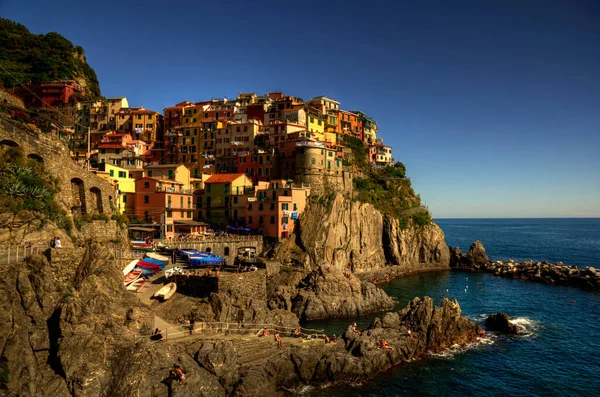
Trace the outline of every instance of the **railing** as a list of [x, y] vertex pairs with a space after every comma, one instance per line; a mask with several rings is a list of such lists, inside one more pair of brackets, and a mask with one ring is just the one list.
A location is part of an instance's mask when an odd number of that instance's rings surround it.
[[27, 257], [34, 254], [38, 254], [50, 247], [49, 242], [39, 242], [35, 243], [27, 243], [15, 245], [8, 245], [0, 248], [0, 264], [9, 264], [14, 263], [21, 262]]
[[178, 248], [186, 248], [184, 244], [188, 243], [201, 241], [204, 242], [221, 242], [239, 240], [252, 240], [259, 241], [263, 239], [263, 235], [245, 235], [230, 234], [222, 236], [205, 236], [201, 235], [195, 236], [186, 236], [182, 235], [177, 238], [155, 239], [154, 241], [158, 243], [167, 245], [172, 244], [176, 244]]
[[194, 189], [179, 189], [168, 187], [156, 186], [155, 191], [156, 192], [176, 193], [183, 194], [193, 194]]

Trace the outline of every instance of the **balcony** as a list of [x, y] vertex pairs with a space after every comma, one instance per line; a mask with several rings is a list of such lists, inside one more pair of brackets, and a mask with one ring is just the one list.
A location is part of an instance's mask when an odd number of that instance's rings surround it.
[[156, 192], [172, 193], [177, 194], [193, 194], [193, 190], [191, 189], [183, 189], [179, 188], [169, 187], [156, 186], [155, 191]]

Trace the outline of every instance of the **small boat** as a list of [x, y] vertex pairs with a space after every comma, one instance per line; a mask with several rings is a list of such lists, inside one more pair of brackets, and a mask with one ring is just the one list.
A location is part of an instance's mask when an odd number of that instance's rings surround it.
[[148, 257], [143, 258], [143, 260], [144, 263], [148, 263], [155, 264], [159, 266], [161, 271], [168, 263], [168, 262], [158, 260]]
[[126, 286], [139, 279], [142, 274], [142, 271], [140, 270], [134, 270], [124, 276], [124, 285]]
[[178, 274], [182, 272], [183, 270], [184, 269], [180, 266], [169, 269], [168, 268], [165, 272], [165, 277], [168, 278], [169, 278], [175, 274]]
[[139, 292], [144, 288], [145, 284], [145, 280], [144, 280], [140, 278], [136, 280], [127, 286], [127, 290], [138, 292]]
[[159, 261], [166, 262], [168, 263], [170, 259], [169, 257], [162, 255], [154, 253], [149, 253], [145, 255], [147, 258], [151, 258]]
[[138, 259], [132, 261], [124, 268], [123, 272], [124, 276], [130, 273], [135, 267], [139, 260], [136, 260]]
[[171, 282], [171, 283], [167, 284], [160, 289], [154, 294], [154, 298], [160, 299], [164, 301], [168, 299], [173, 296], [173, 295], [176, 291], [177, 286], [175, 283]]

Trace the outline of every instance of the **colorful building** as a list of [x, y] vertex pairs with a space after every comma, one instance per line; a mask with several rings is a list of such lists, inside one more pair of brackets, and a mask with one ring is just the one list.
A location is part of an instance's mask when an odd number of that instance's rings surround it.
[[144, 168], [145, 176], [150, 177], [159, 178], [165, 180], [172, 180], [182, 184], [184, 189], [191, 189], [190, 182], [190, 171], [185, 165], [179, 164], [152, 164], [154, 165], [149, 165]]
[[130, 177], [129, 170], [113, 165], [105, 163], [101, 163], [98, 167], [97, 175], [106, 177], [111, 182], [116, 183], [117, 210], [121, 213], [125, 213], [127, 202], [127, 194], [135, 193], [135, 179]]
[[34, 84], [30, 83], [25, 87], [20, 88], [17, 92], [27, 107], [50, 108], [57, 108], [63, 105], [80, 101], [84, 97], [86, 92], [84, 87], [74, 81], [54, 81]]
[[189, 232], [190, 225], [194, 224], [193, 217], [196, 208], [193, 199], [192, 190], [184, 188], [183, 183], [151, 177], [144, 177], [135, 180], [135, 193], [128, 193], [126, 201], [126, 213], [135, 215], [146, 223], [153, 223], [160, 226], [161, 238], [172, 238]]
[[382, 166], [393, 165], [392, 148], [389, 146], [384, 145], [382, 140], [379, 138], [377, 143], [369, 145], [368, 156], [369, 162], [375, 166]]
[[283, 239], [288, 237], [294, 231], [301, 213], [305, 210], [307, 201], [310, 194], [310, 188], [298, 187], [289, 183], [285, 180], [273, 180], [265, 186], [261, 184], [257, 186], [254, 197], [247, 198], [247, 205], [245, 213], [245, 225], [250, 228], [257, 229], [273, 239]]
[[215, 174], [208, 178], [204, 183], [205, 189], [197, 193], [197, 206], [199, 210], [199, 220], [206, 222], [217, 228], [224, 228], [229, 225], [238, 225], [242, 217], [238, 209], [233, 207], [240, 205], [240, 197], [254, 194], [254, 190], [252, 182], [245, 174], [239, 173], [237, 174]]

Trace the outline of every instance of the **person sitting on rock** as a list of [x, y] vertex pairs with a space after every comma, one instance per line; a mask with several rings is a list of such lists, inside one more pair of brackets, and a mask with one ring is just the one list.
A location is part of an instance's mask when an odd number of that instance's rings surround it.
[[337, 341], [337, 337], [336, 334], [333, 334], [331, 340], [332, 342], [336, 342]]
[[327, 344], [331, 342], [330, 338], [325, 334], [323, 334], [323, 337], [325, 341], [325, 344]]
[[185, 384], [187, 380], [185, 374], [179, 365], [175, 363], [173, 368], [173, 372], [175, 376], [176, 379], [179, 380], [179, 385]]
[[382, 349], [388, 350], [392, 348], [391, 347], [384, 338], [380, 341], [380, 345], [379, 348]]
[[357, 326], [356, 322], [354, 322], [351, 329], [353, 329], [351, 330], [359, 335], [363, 334], [362, 333], [358, 328], [357, 330]]
[[274, 336], [275, 341], [277, 342], [278, 346], [279, 349], [283, 349], [283, 343], [282, 338], [279, 333], [280, 332], [276, 332]]
[[295, 328], [293, 334], [293, 336], [297, 338], [300, 337], [300, 333], [299, 328]]

